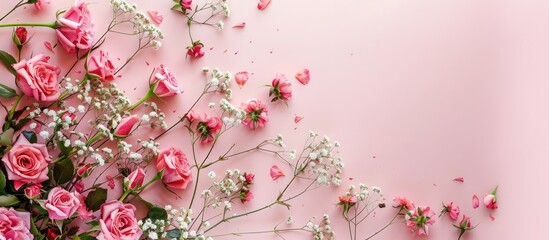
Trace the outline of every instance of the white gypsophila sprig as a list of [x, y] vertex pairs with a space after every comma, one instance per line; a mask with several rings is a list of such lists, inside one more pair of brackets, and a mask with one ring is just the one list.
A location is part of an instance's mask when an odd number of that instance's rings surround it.
[[206, 74], [207, 83], [209, 88], [210, 87], [215, 88], [215, 91], [224, 94], [226, 99], [232, 99], [232, 94], [233, 90], [231, 88], [231, 82], [233, 78], [233, 76], [231, 72], [227, 71], [224, 72], [219, 70], [218, 68], [213, 68], [210, 72], [210, 68], [204, 67], [202, 72]]

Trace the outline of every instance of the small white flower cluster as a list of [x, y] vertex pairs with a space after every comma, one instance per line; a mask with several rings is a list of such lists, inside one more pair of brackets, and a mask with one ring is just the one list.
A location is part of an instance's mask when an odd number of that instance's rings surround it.
[[[370, 196], [369, 187], [362, 183], [360, 183], [358, 189], [354, 185], [350, 185], [349, 190], [346, 194], [347, 195], [352, 195], [356, 197], [357, 201], [364, 201]], [[379, 187], [372, 187], [372, 191], [377, 194], [381, 197], [383, 197], [383, 193]]]
[[308, 147], [309, 150], [307, 160], [303, 164], [311, 168], [311, 170], [317, 174], [316, 180], [318, 184], [323, 184], [328, 185], [332, 184], [336, 185], [340, 185], [342, 181], [341, 179], [341, 175], [344, 164], [342, 158], [334, 156], [337, 152], [337, 148], [340, 146], [338, 142], [331, 143], [329, 137], [325, 136], [320, 141], [316, 142], [314, 141], [318, 135], [314, 132], [310, 131], [310, 137], [314, 140]]
[[152, 102], [145, 102], [144, 105], [146, 107], [150, 107], [150, 112], [147, 113], [141, 116], [141, 123], [144, 124], [149, 124], [151, 128], [154, 128], [159, 127], [163, 129], [167, 129], [169, 127], [168, 126], [165, 120], [165, 115], [158, 107], [156, 103]]
[[203, 70], [204, 73], [209, 73], [209, 76], [207, 77], [208, 81], [208, 87], [213, 87], [217, 88], [216, 91], [217, 91], [224, 94], [227, 99], [232, 99], [232, 89], [230, 88], [230, 84], [233, 78], [233, 76], [231, 72], [227, 71], [225, 72], [221, 71], [217, 68], [212, 69], [210, 74], [210, 72], [209, 68], [204, 67]]
[[[130, 21], [133, 25], [134, 30], [133, 34], [138, 34], [141, 40], [147, 44], [145, 46], [149, 44], [156, 49], [160, 48], [162, 44], [159, 40], [164, 38], [162, 31], [152, 23], [150, 19], [145, 13], [137, 11], [137, 5], [128, 3], [122, 0], [110, 0], [113, 10], [113, 14], [117, 19], [116, 23], [122, 23]], [[148, 39], [145, 41], [142, 40]]]
[[[147, 219], [138, 221], [138, 225], [148, 239], [157, 240], [155, 239], [188, 239], [213, 240], [213, 238], [205, 236], [204, 234], [190, 229], [194, 219], [192, 217], [193, 213], [192, 209], [187, 210], [185, 209], [175, 209], [170, 205], [166, 205], [164, 208], [167, 214], [167, 220], [155, 220], [154, 223], [151, 219]], [[207, 228], [210, 224], [207, 220], [200, 225]], [[177, 238], [173, 236], [177, 236]]]
[[120, 0], [110, 0], [110, 3], [113, 8], [114, 11], [121, 11], [125, 13], [132, 13], [136, 11], [137, 9], [137, 5], [135, 4], [130, 4], [124, 1]]
[[275, 138], [272, 142], [276, 145], [280, 147], [285, 148], [286, 146], [283, 141], [283, 136], [280, 134], [278, 134], [276, 138], [276, 140]]
[[234, 106], [226, 99], [221, 99], [219, 104], [222, 111], [227, 114], [222, 119], [225, 125], [229, 126], [240, 125], [243, 120], [246, 116], [246, 112], [243, 110]]
[[320, 223], [318, 224], [314, 224], [313, 222], [314, 218], [311, 220], [306, 224], [305, 228], [309, 230], [313, 233], [313, 239], [316, 240], [320, 240], [327, 239], [331, 240], [335, 238], [335, 233], [332, 229], [330, 220], [329, 215], [325, 214], [324, 214]]
[[[240, 193], [241, 190], [247, 190], [243, 183], [246, 181], [244, 174], [238, 169], [230, 170], [230, 169], [225, 172], [223, 179], [213, 182], [212, 186], [208, 189], [202, 192], [201, 197], [205, 198], [208, 202], [207, 207], [217, 208], [223, 206], [225, 211], [230, 211], [232, 208], [231, 200]], [[216, 176], [215, 172], [210, 172], [209, 177], [215, 180]], [[213, 189], [215, 193], [211, 193]]]

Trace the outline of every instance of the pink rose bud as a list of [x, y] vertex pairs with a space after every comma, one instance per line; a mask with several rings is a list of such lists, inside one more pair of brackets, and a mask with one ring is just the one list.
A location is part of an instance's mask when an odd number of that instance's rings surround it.
[[485, 196], [483, 200], [485, 206], [490, 209], [497, 209], [498, 207], [496, 199], [496, 196], [492, 194], [489, 194]]
[[154, 78], [155, 76], [154, 92], [156, 96], [161, 98], [175, 95], [181, 93], [179, 87], [178, 82], [175, 76], [168, 68], [163, 65], [156, 68]]
[[75, 195], [60, 187], [54, 187], [50, 192], [47, 199], [44, 204], [45, 207], [48, 212], [49, 218], [55, 220], [62, 220], [70, 218], [80, 207], [81, 204], [79, 199]]
[[39, 54], [28, 60], [22, 60], [18, 63], [14, 64], [13, 67], [17, 74], [17, 82], [19, 87], [25, 95], [33, 98], [38, 101], [45, 102], [51, 102], [56, 101], [60, 94], [59, 89], [58, 76], [60, 73], [59, 67], [48, 64], [49, 57], [42, 55], [44, 54]]
[[119, 138], [123, 138], [128, 136], [137, 127], [140, 121], [140, 118], [136, 115], [133, 115], [126, 117], [121, 120], [114, 132], [114, 136]]
[[87, 69], [88, 73], [92, 78], [96, 78], [102, 81], [111, 81], [115, 79], [116, 69], [109, 57], [108, 53], [100, 50], [99, 54], [95, 54], [88, 60], [87, 65]]
[[478, 208], [479, 206], [479, 199], [476, 194], [474, 195], [473, 196], [472, 201], [472, 205], [474, 209]]
[[296, 73], [295, 77], [301, 84], [306, 85], [309, 83], [310, 79], [310, 74], [308, 69], [302, 69]]
[[245, 185], [249, 185], [252, 184], [253, 181], [255, 177], [255, 175], [251, 173], [244, 173], [244, 176], [245, 180], [243, 184]]
[[272, 179], [275, 180], [282, 176], [285, 176], [284, 172], [277, 166], [275, 165], [273, 165], [270, 170], [270, 174]]
[[18, 47], [23, 45], [26, 44], [26, 43], [28, 39], [27, 35], [28, 35], [27, 29], [24, 27], [17, 27], [14, 32], [13, 35], [13, 40], [14, 42]]
[[77, 170], [77, 172], [76, 172], [79, 177], [84, 178], [89, 176], [92, 170], [92, 168], [91, 164], [87, 163], [79, 163]]
[[40, 197], [41, 193], [42, 185], [40, 184], [32, 184], [24, 189], [24, 193], [27, 198], [30, 199], [36, 199]]
[[257, 7], [259, 10], [263, 10], [270, 4], [271, 0], [259, 0]]
[[78, 180], [75, 184], [75, 186], [74, 186], [76, 191], [80, 193], [82, 193], [84, 189], [84, 187], [85, 187], [83, 182], [82, 180]]
[[249, 76], [248, 77], [249, 73], [245, 71], [241, 72], [238, 72], [235, 76], [235, 80], [238, 86], [241, 88], [245, 85], [248, 80]]
[[242, 191], [240, 195], [240, 199], [242, 203], [248, 202], [252, 200], [254, 197], [254, 196], [251, 191], [247, 190], [248, 191]]
[[56, 30], [59, 42], [64, 49], [69, 53], [76, 53], [77, 49], [81, 53], [85, 53], [93, 44], [93, 39], [94, 35], [93, 30], [93, 24], [91, 21], [91, 16], [86, 3], [82, 0], [76, 0], [73, 6], [59, 15], [57, 22], [59, 26]]
[[465, 215], [463, 215], [461, 222], [460, 220], [459, 226], [454, 225], [454, 227], [458, 228], [460, 230], [460, 234], [459, 235], [458, 240], [460, 240], [464, 233], [467, 231], [473, 230], [476, 227], [472, 227], [472, 224], [470, 218]]
[[188, 10], [192, 10], [192, 0], [181, 0], [180, 3], [180, 5], [184, 8]]
[[274, 97], [271, 102], [274, 102], [278, 100], [290, 100], [292, 96], [292, 90], [291, 83], [287, 80], [286, 79], [284, 75], [280, 74], [276, 76], [276, 77], [272, 82], [272, 86], [269, 93], [269, 96], [274, 96]]
[[203, 56], [204, 56], [205, 53], [201, 50], [204, 46], [203, 44], [198, 41], [197, 42], [193, 42], [192, 46], [188, 46], [187, 49], [187, 55], [188, 55], [194, 58], [199, 58]]
[[134, 190], [135, 189], [142, 186], [144, 181], [145, 175], [145, 173], [143, 169], [142, 168], [138, 168], [128, 175], [128, 176], [124, 181], [124, 183], [128, 189]]

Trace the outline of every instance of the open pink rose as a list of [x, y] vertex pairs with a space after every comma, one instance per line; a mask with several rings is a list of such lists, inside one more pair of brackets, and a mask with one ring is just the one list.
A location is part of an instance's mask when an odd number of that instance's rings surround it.
[[276, 165], [273, 165], [270, 170], [270, 175], [273, 180], [275, 180], [282, 176], [285, 176], [284, 172]]
[[29, 232], [30, 226], [30, 213], [26, 212], [20, 212], [16, 211], [12, 208], [8, 208], [0, 207], [0, 239], [17, 240], [30, 240], [34, 239], [33, 235]]
[[38, 101], [47, 102], [53, 102], [60, 96], [59, 89], [58, 76], [61, 70], [56, 66], [48, 64], [49, 57], [42, 55], [44, 54], [39, 54], [28, 60], [22, 60], [18, 63], [14, 64], [13, 67], [17, 74], [17, 82], [19, 87], [25, 95], [32, 97]]
[[101, 206], [101, 217], [99, 221], [100, 225], [100, 232], [96, 239], [101, 240], [137, 240], [141, 237], [142, 233], [137, 223], [137, 220], [135, 214], [136, 209], [134, 205], [130, 204], [125, 204], [116, 200], [112, 200], [105, 203]]
[[58, 220], [62, 220], [70, 218], [76, 211], [80, 208], [81, 204], [80, 200], [76, 197], [74, 193], [71, 193], [61, 187], [55, 187], [49, 192], [48, 197], [44, 204], [47, 211], [50, 219]]
[[301, 84], [306, 85], [309, 83], [310, 79], [310, 73], [308, 69], [302, 69], [296, 73], [295, 77]]
[[6, 169], [8, 179], [13, 181], [15, 189], [18, 190], [23, 185], [27, 183], [40, 183], [49, 179], [47, 174], [48, 172], [48, 165], [51, 161], [46, 146], [43, 144], [31, 144], [25, 137], [21, 135], [12, 148], [2, 157], [2, 161]]
[[136, 115], [132, 115], [122, 119], [116, 128], [114, 132], [114, 136], [121, 138], [127, 137], [138, 125], [140, 121], [140, 118]]
[[56, 30], [59, 42], [68, 53], [74, 53], [78, 50], [82, 50], [81, 54], [90, 49], [93, 44], [93, 38], [94, 36], [90, 13], [86, 5], [83, 0], [75, 0], [74, 5], [58, 17], [57, 22], [59, 26]]
[[408, 227], [410, 231], [415, 233], [418, 235], [429, 235], [429, 226], [435, 224], [435, 213], [428, 207], [417, 207], [417, 209], [411, 211], [406, 214], [405, 218], [405, 222]]
[[247, 101], [246, 103], [242, 104], [242, 108], [246, 113], [246, 118], [242, 122], [242, 124], [247, 126], [251, 129], [256, 129], [260, 127], [264, 127], [268, 121], [268, 108], [259, 100], [254, 98]]
[[100, 50], [99, 54], [94, 54], [88, 61], [87, 66], [87, 70], [89, 74], [98, 79], [102, 81], [111, 81], [115, 79], [116, 69], [109, 57], [108, 53]]
[[188, 184], [192, 181], [192, 174], [190, 170], [190, 164], [189, 164], [185, 154], [179, 149], [171, 147], [162, 151], [158, 154], [156, 166], [158, 171], [163, 171], [162, 181], [170, 188], [179, 189], [186, 189]]
[[278, 100], [290, 100], [292, 97], [292, 87], [290, 82], [286, 79], [284, 75], [280, 74], [278, 74], [274, 80], [273, 78], [272, 85], [272, 86], [269, 93], [269, 96], [274, 96], [274, 97], [271, 102], [274, 102]]
[[175, 76], [168, 68], [163, 65], [161, 65], [155, 69], [155, 82], [156, 82], [154, 90], [155, 95], [161, 98], [175, 95], [181, 93], [178, 82]]
[[142, 168], [138, 168], [129, 174], [127, 178], [124, 181], [127, 189], [132, 189], [132, 190], [142, 186], [144, 181], [145, 175], [145, 173], [143, 169]]
[[398, 196], [400, 197], [396, 197], [392, 200], [394, 201], [396, 205], [395, 207], [404, 207], [406, 210], [410, 211], [416, 208], [413, 202], [409, 200], [406, 197], [402, 196]]

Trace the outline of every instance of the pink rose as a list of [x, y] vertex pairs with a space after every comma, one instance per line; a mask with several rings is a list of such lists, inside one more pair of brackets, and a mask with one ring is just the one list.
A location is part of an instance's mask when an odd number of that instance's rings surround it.
[[356, 197], [351, 194], [344, 194], [346, 195], [339, 196], [339, 200], [341, 204], [355, 204], [356, 202]]
[[114, 73], [116, 73], [116, 69], [112, 62], [109, 58], [108, 53], [100, 50], [99, 54], [92, 55], [92, 57], [88, 60], [87, 67], [88, 74], [92, 75], [95, 78], [97, 78], [102, 81], [111, 81], [115, 79]]
[[30, 199], [36, 199], [40, 197], [41, 193], [42, 185], [40, 184], [32, 184], [24, 189], [24, 193], [27, 198]]
[[125, 204], [116, 200], [112, 200], [105, 203], [101, 206], [101, 217], [99, 221], [101, 230], [97, 238], [99, 240], [118, 240], [122, 239], [127, 240], [137, 240], [141, 237], [142, 233], [138, 226], [135, 214], [136, 209], [134, 205], [130, 204]]
[[272, 179], [275, 180], [282, 176], [285, 176], [284, 172], [277, 166], [275, 165], [273, 165], [270, 170], [270, 174]]
[[441, 216], [446, 213], [449, 213], [450, 218], [453, 220], [457, 220], [458, 217], [460, 213], [460, 209], [459, 206], [458, 206], [451, 201], [447, 201], [449, 202], [443, 203], [443, 209], [441, 213]]
[[496, 199], [496, 196], [492, 194], [489, 194], [485, 196], [483, 200], [485, 206], [490, 209], [497, 209], [498, 207]]
[[414, 209], [415, 207], [414, 203], [403, 196], [398, 196], [400, 197], [396, 197], [392, 200], [396, 203], [396, 205], [395, 207], [403, 207], [407, 210], [410, 211]]
[[91, 173], [93, 169], [92, 165], [89, 163], [79, 163], [76, 173], [79, 177], [85, 178], [89, 176]]
[[249, 73], [245, 71], [241, 72], [238, 72], [235, 76], [235, 81], [240, 88], [241, 88], [245, 85], [248, 80], [249, 76], [248, 77]]
[[217, 134], [219, 133], [222, 127], [222, 122], [220, 118], [218, 117], [208, 117], [206, 114], [203, 119], [200, 120], [197, 125], [196, 129], [197, 133], [200, 137], [201, 141], [202, 144], [206, 144], [212, 142]]
[[205, 53], [201, 50], [204, 46], [202, 43], [198, 42], [194, 42], [192, 45], [187, 47], [187, 55], [192, 57], [195, 58], [199, 58], [203, 56], [204, 56]]
[[17, 240], [30, 240], [34, 239], [33, 235], [29, 232], [30, 226], [30, 213], [26, 212], [20, 212], [16, 211], [12, 208], [8, 208], [0, 207], [0, 239]]
[[47, 174], [48, 172], [48, 165], [51, 161], [46, 146], [43, 144], [31, 144], [22, 134], [11, 149], [2, 157], [2, 161], [6, 169], [8, 179], [13, 180], [15, 189], [18, 190], [23, 185], [27, 183], [40, 183], [49, 179]]
[[406, 224], [411, 232], [415, 232], [418, 235], [429, 235], [429, 226], [435, 224], [435, 213], [428, 207], [419, 207], [416, 209], [411, 211], [406, 214], [405, 219]]
[[80, 219], [92, 219], [94, 218], [93, 213], [93, 211], [89, 210], [86, 205], [85, 202], [85, 198], [82, 194], [77, 191], [77, 192], [73, 193], [80, 202], [81, 203], [77, 210], [79, 220]]
[[242, 203], [248, 202], [252, 200], [254, 197], [254, 196], [251, 191], [247, 190], [246, 191], [242, 191], [240, 194], [240, 199]]
[[32, 97], [38, 101], [49, 102], [56, 101], [60, 94], [59, 89], [58, 76], [61, 70], [56, 66], [48, 64], [49, 57], [42, 55], [44, 54], [39, 54], [28, 60], [22, 60], [18, 63], [14, 64], [13, 67], [17, 73], [17, 82], [19, 87], [25, 95]]
[[295, 77], [301, 84], [306, 85], [309, 83], [310, 79], [310, 73], [308, 69], [302, 69], [296, 73]]
[[127, 137], [139, 124], [140, 122], [140, 118], [136, 115], [132, 115], [122, 119], [116, 128], [114, 132], [114, 136], [116, 137], [123, 138]]
[[192, 181], [192, 174], [190, 170], [190, 164], [189, 164], [185, 154], [180, 150], [172, 147], [164, 150], [160, 152], [157, 158], [157, 162], [156, 166], [158, 171], [163, 171], [162, 181], [170, 188], [181, 189], [186, 189], [188, 184]]
[[255, 177], [255, 175], [251, 173], [244, 173], [243, 175], [245, 180], [244, 180], [243, 184], [247, 186], [248, 185], [252, 184]]
[[181, 6], [182, 6], [186, 9], [188, 10], [192, 10], [192, 0], [181, 0], [180, 2]]
[[284, 75], [280, 74], [276, 76], [276, 77], [272, 82], [272, 86], [269, 93], [269, 97], [274, 95], [274, 97], [271, 102], [274, 102], [278, 100], [290, 100], [292, 96], [292, 90], [291, 83], [286, 79]]
[[126, 188], [131, 189], [133, 189], [132, 190], [142, 186], [144, 181], [145, 175], [145, 173], [143, 169], [142, 168], [138, 168], [128, 175], [128, 176], [124, 181]]
[[28, 37], [28, 33], [26, 28], [24, 27], [17, 27], [13, 34], [13, 38], [14, 42], [17, 46], [21, 46], [27, 43]]
[[246, 113], [246, 118], [242, 122], [242, 124], [247, 126], [251, 129], [255, 129], [259, 127], [264, 127], [268, 121], [268, 108], [259, 100], [254, 98], [247, 101], [246, 103], [242, 104], [242, 108]]
[[75, 184], [75, 186], [74, 186], [76, 191], [80, 193], [82, 193], [84, 189], [84, 187], [85, 187], [83, 182], [82, 180], [78, 180]]
[[81, 204], [79, 199], [75, 195], [60, 187], [55, 187], [49, 192], [48, 197], [44, 204], [45, 207], [48, 212], [50, 219], [58, 220], [62, 220], [70, 218], [80, 207]]
[[93, 44], [93, 38], [94, 36], [90, 13], [86, 5], [83, 0], [75, 0], [74, 5], [62, 14], [57, 20], [59, 26], [56, 30], [59, 42], [68, 53], [74, 53], [78, 50], [82, 50], [81, 53], [90, 49]]
[[154, 92], [156, 96], [161, 98], [175, 95], [181, 93], [179, 87], [178, 82], [175, 76], [168, 68], [163, 65], [161, 65], [155, 69], [155, 81], [156, 83], [154, 87]]

